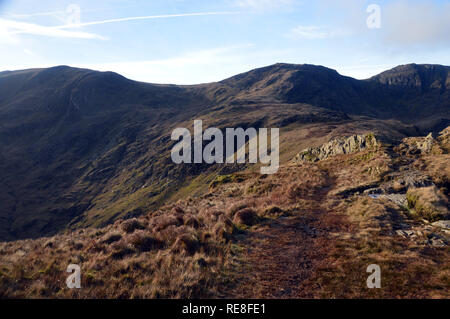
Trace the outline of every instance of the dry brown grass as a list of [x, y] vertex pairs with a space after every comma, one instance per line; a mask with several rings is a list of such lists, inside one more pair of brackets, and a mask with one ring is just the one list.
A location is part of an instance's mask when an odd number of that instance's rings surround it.
[[[216, 187], [203, 197], [179, 202], [143, 216], [126, 220], [120, 220], [111, 225], [101, 229], [88, 228], [47, 238], [4, 243], [0, 243], [0, 296], [11, 298], [23, 297], [28, 298], [173, 298], [210, 297], [217, 295], [217, 290], [226, 279], [221, 275], [231, 259], [230, 250], [235, 234], [264, 220], [268, 216], [273, 218], [286, 213], [295, 202], [286, 201], [286, 192], [289, 186], [278, 181], [303, 179], [309, 182], [319, 179], [313, 171], [303, 171], [288, 167], [280, 176], [274, 177], [250, 173], [247, 180], [239, 179]], [[72, 263], [80, 265], [82, 272], [82, 290], [69, 290], [65, 284], [67, 266]], [[270, 182], [271, 188], [264, 194], [251, 192], [233, 201], [228, 200], [226, 194], [230, 189], [237, 188], [244, 190], [257, 183], [264, 185]]]
[[[181, 217], [179, 207], [169, 208], [141, 218], [115, 222], [115, 224], [100, 230], [92, 229], [58, 235], [52, 238], [45, 238], [0, 244], [0, 296], [6, 297], [44, 298], [48, 297], [105, 298], [170, 298], [211, 296], [220, 279], [215, 276], [225, 264], [228, 246], [226, 239], [234, 229], [222, 218], [201, 219], [198, 211], [186, 208], [190, 213]], [[70, 263], [79, 264], [82, 270], [82, 290], [70, 290], [65, 287], [65, 280], [68, 275], [65, 271]]]
[[[433, 248], [426, 245], [421, 245], [393, 234], [394, 227], [405, 221], [406, 216], [398, 216], [393, 219], [392, 204], [379, 200], [368, 200], [356, 198], [350, 202], [339, 206], [338, 211], [352, 221], [353, 226], [346, 231], [338, 231], [326, 240], [322, 240], [317, 243], [317, 250], [328, 246], [327, 257], [323, 259], [316, 273], [305, 285], [311, 285], [317, 288], [314, 296], [320, 298], [450, 298], [449, 287], [450, 260], [448, 248]], [[371, 264], [377, 264], [381, 267], [382, 289], [368, 289], [365, 282], [367, 278], [366, 267]], [[394, 215], [402, 213], [397, 211]]]
[[[395, 232], [402, 224], [417, 225], [420, 221], [412, 218], [401, 208], [386, 199], [373, 199], [355, 192], [347, 196], [340, 195], [342, 191], [355, 186], [382, 182], [384, 177], [392, 168], [392, 158], [382, 149], [335, 157], [316, 163], [291, 164], [280, 167], [278, 173], [269, 176], [252, 173], [222, 178], [205, 195], [177, 202], [137, 218], [119, 221], [102, 229], [88, 228], [47, 238], [0, 243], [0, 298], [179, 298], [216, 297], [345, 298], [450, 297], [450, 256], [448, 247], [438, 248], [399, 237]], [[431, 157], [423, 156], [412, 165], [421, 171], [434, 172], [434, 180], [449, 167], [447, 154], [439, 154], [435, 163]], [[65, 284], [67, 266], [72, 263], [80, 265], [82, 270], [82, 290], [69, 290]], [[365, 282], [367, 278], [366, 267], [373, 263], [380, 264], [382, 271], [382, 289], [367, 289]]]

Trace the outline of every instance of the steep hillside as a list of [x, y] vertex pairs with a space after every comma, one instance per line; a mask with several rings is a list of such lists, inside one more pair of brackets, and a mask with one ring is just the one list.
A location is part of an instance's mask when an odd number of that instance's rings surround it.
[[203, 118], [205, 127], [281, 127], [281, 162], [288, 162], [294, 155], [307, 146], [321, 144], [332, 136], [361, 133], [373, 131], [386, 140], [397, 140], [447, 123], [449, 111], [448, 85], [437, 87], [443, 78], [448, 78], [448, 67], [434, 66], [420, 66], [419, 76], [426, 88], [394, 85], [387, 78], [410, 78], [410, 73], [392, 70], [395, 75], [381, 74], [379, 78], [361, 81], [339, 75], [336, 71], [321, 66], [277, 64], [238, 75], [220, 82], [193, 86], [156, 85], [131, 81], [117, 74], [65, 67], [5, 72], [0, 73], [0, 202], [0, 240], [10, 240], [54, 234], [64, 229], [91, 226], [104, 226], [119, 218], [138, 216], [167, 203], [193, 195], [201, 195], [208, 189], [208, 185], [217, 175], [240, 170], [245, 167], [195, 164], [177, 166], [170, 160], [170, 150], [174, 143], [170, 138], [171, 130], [178, 126], [192, 128], [193, 119]]
[[61, 228], [94, 205], [92, 201], [97, 195], [114, 192], [121, 197], [138, 189], [145, 183], [134, 180], [131, 185], [126, 182], [130, 175], [140, 173], [140, 178], [155, 171], [158, 178], [163, 178], [166, 167], [158, 152], [168, 149], [166, 143], [157, 139], [169, 136], [171, 128], [178, 122], [191, 117], [208, 104], [205, 100], [176, 86], [160, 86], [134, 82], [113, 73], [102, 73], [65, 67], [58, 67], [49, 69], [7, 73], [0, 76], [0, 141], [1, 151], [0, 174], [2, 178], [2, 204], [0, 214], [2, 218], [2, 238], [38, 236]]
[[[388, 90], [391, 101], [397, 101], [404, 109], [402, 119], [407, 121], [413, 119], [419, 124], [422, 123], [426, 126], [434, 120], [433, 125], [439, 126], [438, 130], [442, 130], [448, 125], [450, 101], [450, 67], [446, 66], [425, 64], [425, 65], [410, 64], [400, 66], [384, 72], [367, 81], [380, 83]], [[443, 118], [446, 119], [445, 123], [439, 123]]]
[[427, 92], [436, 89], [443, 91], [450, 89], [450, 67], [447, 66], [424, 64], [424, 65], [410, 64], [399, 66], [375, 76], [370, 79], [390, 86], [418, 88], [423, 92]]
[[[218, 176], [210, 185], [206, 193], [199, 197], [190, 197], [132, 219], [120, 220], [102, 229], [87, 228], [46, 238], [0, 243], [0, 298], [200, 298], [449, 298], [450, 288], [450, 245], [449, 198], [450, 180], [449, 128], [438, 137], [419, 137], [407, 138], [394, 145], [380, 142], [377, 136], [372, 134], [372, 143], [366, 147], [356, 147], [343, 154], [330, 154], [315, 162], [296, 159], [282, 166], [276, 175], [242, 172]], [[382, 289], [366, 289], [367, 267], [370, 263], [380, 265]], [[65, 282], [68, 264], [78, 264], [81, 269], [81, 289], [68, 289]], [[353, 138], [357, 146], [364, 146], [367, 140]]]

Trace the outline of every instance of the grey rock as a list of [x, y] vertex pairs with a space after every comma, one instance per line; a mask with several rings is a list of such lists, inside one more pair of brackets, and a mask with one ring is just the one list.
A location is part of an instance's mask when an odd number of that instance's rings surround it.
[[435, 142], [431, 132], [425, 137], [416, 137], [404, 138], [398, 148], [399, 151], [404, 154], [426, 154], [430, 152]]
[[328, 157], [340, 154], [348, 154], [357, 152], [362, 150], [376, 147], [379, 143], [373, 133], [365, 134], [354, 135], [346, 137], [337, 137], [332, 139], [328, 142], [324, 144], [319, 147], [313, 147], [307, 148], [302, 151], [295, 156], [294, 161], [296, 162], [303, 161], [307, 161], [314, 162], [328, 158]]
[[406, 206], [407, 204], [406, 194], [388, 194], [386, 195], [380, 195], [380, 198], [386, 198], [390, 200], [396, 204], [400, 206]]
[[450, 229], [450, 220], [438, 220], [440, 221], [433, 222], [432, 225], [435, 226], [446, 229]]
[[438, 247], [445, 247], [447, 245], [444, 239], [437, 237], [432, 237], [428, 242], [431, 246]]
[[407, 189], [410, 188], [418, 188], [432, 186], [433, 184], [431, 177], [422, 173], [422, 172], [415, 170], [410, 170], [406, 171], [403, 171], [391, 173], [389, 176], [389, 178], [394, 181], [390, 184], [397, 183]]
[[413, 230], [407, 230], [401, 229], [403, 230], [397, 230], [396, 233], [401, 236], [407, 238], [412, 238], [417, 237], [416, 232]]

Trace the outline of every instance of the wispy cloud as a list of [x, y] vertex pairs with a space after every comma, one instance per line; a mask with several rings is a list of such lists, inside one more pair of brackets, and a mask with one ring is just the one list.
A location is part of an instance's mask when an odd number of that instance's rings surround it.
[[0, 23], [0, 45], [4, 45], [3, 44], [7, 45], [16, 44], [19, 42], [17, 38], [11, 35], [6, 27], [1, 24], [1, 21]]
[[4, 36], [9, 36], [11, 39], [11, 36], [19, 34], [24, 34], [44, 36], [52, 37], [65, 38], [95, 39], [105, 39], [105, 38], [97, 34], [79, 31], [73, 31], [61, 30], [57, 27], [52, 27], [44, 26], [36, 24], [4, 19], [0, 19], [0, 30], [3, 30]]
[[294, 28], [289, 32], [287, 36], [291, 38], [300, 39], [323, 39], [347, 35], [348, 33], [343, 30], [334, 28], [321, 27], [317, 26], [301, 26], [301, 25]]

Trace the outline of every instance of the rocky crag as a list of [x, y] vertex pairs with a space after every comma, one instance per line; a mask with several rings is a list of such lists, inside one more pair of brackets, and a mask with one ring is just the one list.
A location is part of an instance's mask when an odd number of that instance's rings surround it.
[[328, 142], [318, 147], [310, 147], [305, 149], [298, 154], [294, 159], [294, 161], [308, 161], [313, 162], [317, 161], [322, 160], [331, 156], [342, 154], [349, 154], [357, 152], [363, 150], [368, 149], [372, 149], [378, 146], [379, 143], [372, 132], [367, 134], [360, 134], [354, 135], [347, 137], [337, 137], [332, 139]]

